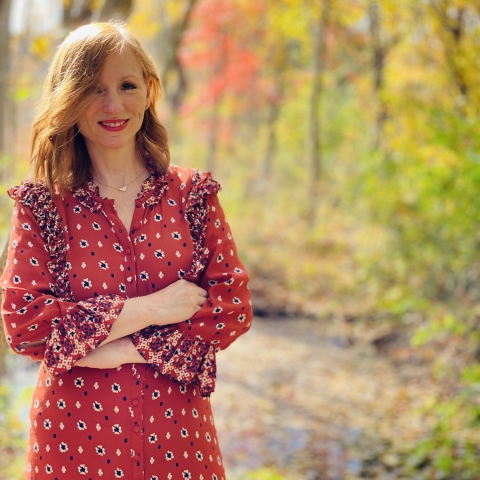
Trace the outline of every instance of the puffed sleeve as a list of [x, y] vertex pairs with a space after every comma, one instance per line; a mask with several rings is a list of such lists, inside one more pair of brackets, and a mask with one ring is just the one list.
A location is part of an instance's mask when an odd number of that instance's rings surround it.
[[2, 313], [7, 340], [13, 350], [34, 360], [41, 360], [50, 377], [57, 376], [73, 367], [78, 360], [97, 347], [107, 338], [113, 323], [123, 307], [124, 299], [115, 295], [102, 295], [79, 302], [75, 302], [68, 283], [65, 242], [63, 238], [63, 224], [51, 196], [45, 187], [32, 184], [10, 190], [9, 194], [15, 201], [6, 267], [0, 279], [2, 291]]
[[197, 180], [193, 185], [186, 210], [195, 247], [193, 271], [185, 275], [188, 280], [197, 282], [200, 286], [208, 291], [208, 299], [201, 309], [191, 319], [173, 326], [161, 327], [150, 327], [134, 334], [133, 339], [135, 346], [147, 362], [155, 366], [164, 374], [182, 384], [194, 383], [198, 385], [203, 396], [208, 396], [215, 389], [216, 365], [216, 352], [226, 348], [241, 335], [250, 329], [252, 317], [252, 311], [248, 286], [248, 275], [238, 256], [236, 247], [223, 211], [217, 196], [219, 185], [207, 174], [197, 174]]

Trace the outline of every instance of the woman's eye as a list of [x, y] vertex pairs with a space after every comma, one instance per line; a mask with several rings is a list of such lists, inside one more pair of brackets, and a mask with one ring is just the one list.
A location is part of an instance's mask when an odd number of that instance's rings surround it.
[[127, 82], [123, 84], [122, 87], [125, 90], [129, 90], [136, 89], [136, 86], [132, 83]]
[[95, 93], [100, 94], [104, 91], [99, 87], [95, 87]]

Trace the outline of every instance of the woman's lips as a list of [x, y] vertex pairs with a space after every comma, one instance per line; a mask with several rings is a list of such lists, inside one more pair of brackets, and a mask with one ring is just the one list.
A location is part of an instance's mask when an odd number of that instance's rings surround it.
[[112, 132], [117, 132], [123, 130], [128, 124], [128, 119], [124, 120], [112, 120], [102, 121], [98, 122], [99, 125], [106, 130]]

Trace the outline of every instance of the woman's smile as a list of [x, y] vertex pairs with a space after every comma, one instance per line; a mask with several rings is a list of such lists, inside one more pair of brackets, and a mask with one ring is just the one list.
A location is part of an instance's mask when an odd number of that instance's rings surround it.
[[126, 129], [129, 120], [127, 119], [125, 120], [110, 120], [97, 122], [99, 123], [101, 127], [108, 131], [117, 132], [122, 131], [125, 127]]

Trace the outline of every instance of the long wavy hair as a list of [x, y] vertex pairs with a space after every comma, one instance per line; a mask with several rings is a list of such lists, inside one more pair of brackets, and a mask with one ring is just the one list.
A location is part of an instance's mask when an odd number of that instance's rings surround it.
[[142, 68], [144, 80], [150, 83], [150, 99], [141, 127], [136, 136], [136, 153], [146, 164], [152, 164], [160, 173], [165, 173], [170, 163], [167, 131], [158, 118], [155, 107], [157, 102], [163, 98], [163, 90], [158, 72], [153, 62], [147, 55], [136, 38], [129, 32], [122, 23], [95, 23], [80, 27], [69, 34], [60, 46], [51, 63], [46, 80], [43, 94], [34, 119], [31, 158], [34, 178], [43, 182], [52, 192], [56, 190], [75, 189], [82, 185], [91, 175], [91, 164], [84, 138], [77, 128], [77, 123], [84, 110], [89, 103], [91, 93], [94, 92], [107, 56], [112, 51], [120, 52], [129, 47], [135, 54]]

